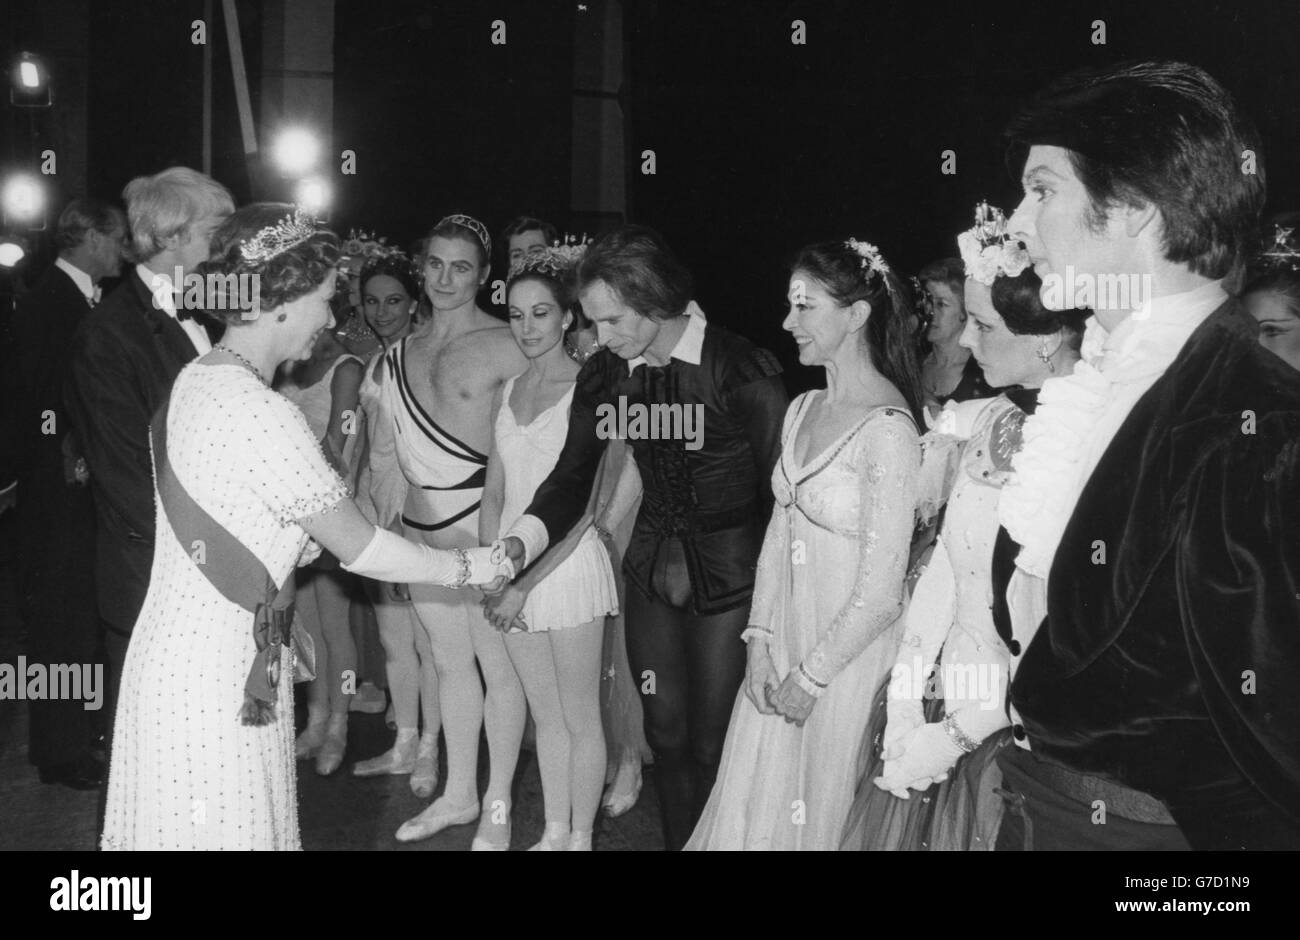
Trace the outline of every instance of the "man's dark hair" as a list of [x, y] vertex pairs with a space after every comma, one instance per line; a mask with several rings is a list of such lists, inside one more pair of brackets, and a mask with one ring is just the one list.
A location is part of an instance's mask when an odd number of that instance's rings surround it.
[[515, 218], [505, 227], [500, 238], [500, 244], [508, 250], [509, 238], [530, 231], [541, 231], [548, 246], [559, 240], [559, 233], [555, 226], [550, 223], [535, 217], [523, 215]]
[[1092, 202], [1091, 225], [1098, 228], [1108, 207], [1151, 204], [1159, 209], [1164, 222], [1163, 247], [1165, 257], [1207, 278], [1223, 278], [1243, 259], [1258, 225], [1265, 198], [1265, 174], [1258, 133], [1224, 88], [1201, 68], [1178, 62], [1141, 62], [1073, 73], [1043, 90], [1006, 130], [1013, 147], [1008, 156], [1018, 170], [1032, 144], [1064, 147]]
[[55, 246], [61, 251], [73, 249], [80, 245], [92, 230], [107, 234], [117, 229], [127, 233], [127, 219], [123, 210], [109, 202], [92, 197], [79, 197], [70, 201], [59, 216], [54, 237]]
[[579, 265], [577, 275], [579, 290], [585, 289], [598, 280], [607, 284], [623, 302], [642, 315], [662, 321], [683, 314], [694, 293], [692, 275], [674, 254], [658, 232], [646, 226], [624, 225], [601, 236], [590, 245]]

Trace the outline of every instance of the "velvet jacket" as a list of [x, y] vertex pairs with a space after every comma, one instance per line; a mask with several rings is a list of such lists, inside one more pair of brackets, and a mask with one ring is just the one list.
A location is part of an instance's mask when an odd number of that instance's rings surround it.
[[120, 634], [130, 632], [143, 604], [152, 564], [155, 510], [149, 439], [149, 421], [168, 395], [179, 370], [198, 355], [182, 325], [157, 308], [150, 291], [135, 271], [129, 269], [122, 282], [87, 318], [73, 339], [71, 380], [66, 394], [90, 471], [98, 521], [96, 576], [101, 617]]
[[1010, 694], [1036, 754], [1084, 772], [1105, 776], [1161, 798], [1196, 848], [1196, 833], [1213, 828], [1217, 794], [1240, 793], [1263, 814], [1300, 821], [1300, 479], [1300, 375], [1259, 345], [1254, 322], [1230, 299], [1194, 332], [1169, 368], [1134, 406], [1088, 480], [1058, 547], [1048, 581], [1048, 615], [1026, 650]]
[[693, 613], [718, 614], [750, 602], [757, 560], [772, 505], [771, 474], [780, 451], [780, 431], [788, 400], [775, 357], [747, 340], [710, 323], [706, 325], [699, 366], [674, 358], [663, 368], [641, 363], [629, 374], [628, 362], [603, 348], [589, 358], [577, 377], [566, 441], [553, 471], [539, 487], [527, 512], [543, 521], [551, 545], [563, 538], [584, 512], [607, 440], [601, 438], [601, 417], [651, 404], [703, 406], [700, 448], [689, 449], [683, 440], [655, 440], [629, 435], [645, 492], [624, 561], [624, 574], [645, 596], [666, 601], [653, 586], [667, 564], [669, 539], [680, 540], [689, 574]]

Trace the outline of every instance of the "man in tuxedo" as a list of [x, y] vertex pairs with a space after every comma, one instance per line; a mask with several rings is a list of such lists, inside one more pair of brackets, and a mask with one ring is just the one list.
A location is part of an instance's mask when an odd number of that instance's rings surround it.
[[[18, 299], [13, 320], [12, 369], [17, 388], [13, 403], [16, 459], [14, 493], [21, 576], [20, 593], [28, 637], [28, 663], [84, 665], [95, 661], [101, 632], [94, 587], [94, 510], [73, 424], [63, 405], [63, 392], [69, 369], [73, 334], [99, 300], [99, 280], [119, 276], [127, 235], [126, 216], [116, 207], [96, 199], [73, 199], [60, 215], [55, 235], [59, 256], [30, 291]], [[89, 750], [95, 733], [91, 714], [80, 700], [31, 700], [29, 704], [29, 760], [38, 767], [41, 780], [87, 790], [102, 785], [104, 766]]]
[[[1095, 293], [1080, 363], [1071, 375], [1047, 380], [1036, 416], [1046, 441], [1061, 426], [1077, 432], [1058, 458], [1040, 461], [1030, 423], [1016, 463], [1018, 488], [1041, 495], [1037, 513], [1017, 513], [1015, 486], [1003, 491], [999, 514], [1020, 547], [1007, 596], [1015, 629], [1010, 706], [1016, 743], [999, 757], [1009, 801], [998, 848], [1233, 849], [1300, 848], [1300, 593], [1300, 376], [1258, 344], [1256, 326], [1221, 285], [1243, 261], [1264, 203], [1265, 183], [1258, 136], [1224, 89], [1200, 68], [1156, 61], [1073, 75], [1046, 90], [1012, 125], [1009, 135], [1023, 157], [1024, 199], [1009, 223], [1034, 260], [1048, 306], [1068, 306], [1081, 288]], [[1041, 598], [1024, 589], [1035, 578], [1047, 580]]]
[[105, 623], [109, 674], [107, 707], [114, 708], [129, 637], [147, 592], [153, 554], [154, 504], [148, 428], [153, 415], [165, 399], [178, 372], [187, 363], [211, 349], [212, 338], [190, 311], [178, 309], [183, 284], [173, 284], [177, 270], [186, 275], [207, 258], [212, 231], [235, 209], [230, 192], [210, 177], [186, 167], [173, 167], [150, 177], [137, 177], [124, 188], [136, 265], [82, 326], [72, 342], [72, 374], [67, 396], [89, 469], [98, 520], [96, 578], [100, 613]]

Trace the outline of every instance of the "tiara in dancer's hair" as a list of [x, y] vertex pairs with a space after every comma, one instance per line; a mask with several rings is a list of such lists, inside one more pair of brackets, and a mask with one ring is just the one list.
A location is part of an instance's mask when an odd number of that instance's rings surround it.
[[563, 243], [557, 242], [535, 254], [527, 255], [511, 263], [508, 278], [512, 279], [526, 273], [539, 273], [561, 278], [575, 267], [585, 254], [591, 241], [585, 234], [579, 239], [567, 234]]
[[1270, 267], [1286, 267], [1293, 271], [1300, 270], [1300, 251], [1292, 237], [1295, 228], [1275, 225], [1274, 240], [1272, 245], [1261, 253], [1261, 260]]
[[275, 225], [262, 228], [252, 238], [244, 240], [240, 243], [240, 252], [245, 261], [253, 263], [265, 262], [306, 241], [319, 231], [314, 218], [300, 207], [296, 209]]
[[981, 201], [975, 208], [975, 225], [971, 229], [961, 233], [957, 239], [960, 254], [965, 266], [965, 275], [990, 286], [998, 276], [1016, 277], [1031, 265], [1030, 256], [1022, 243], [1012, 238], [1007, 232], [1007, 221], [1002, 210]]
[[435, 230], [446, 224], [455, 224], [469, 229], [474, 232], [480, 241], [488, 258], [490, 259], [492, 243], [490, 236], [485, 226], [480, 222], [472, 217], [462, 214], [455, 214], [444, 217], [436, 224]]

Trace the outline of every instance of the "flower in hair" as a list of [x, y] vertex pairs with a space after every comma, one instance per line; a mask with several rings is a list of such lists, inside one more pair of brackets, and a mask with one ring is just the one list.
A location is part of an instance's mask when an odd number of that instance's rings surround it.
[[304, 242], [316, 234], [317, 230], [315, 219], [301, 208], [296, 209], [275, 225], [262, 228], [251, 238], [241, 241], [239, 248], [244, 260], [252, 263], [265, 262]]
[[1023, 244], [1015, 240], [1006, 232], [1007, 222], [1001, 210], [982, 202], [976, 206], [974, 227], [960, 234], [957, 240], [966, 275], [986, 285], [991, 285], [998, 276], [1016, 277], [1031, 265], [1031, 259]]
[[406, 257], [405, 252], [395, 246], [388, 246], [386, 237], [377, 237], [372, 233], [352, 229], [341, 247], [343, 256], [339, 266], [339, 273], [345, 277], [359, 276], [363, 267], [371, 261], [392, 256]]
[[877, 247], [865, 241], [859, 241], [851, 236], [844, 245], [854, 251], [860, 258], [860, 268], [883, 276], [888, 273], [889, 269]]

